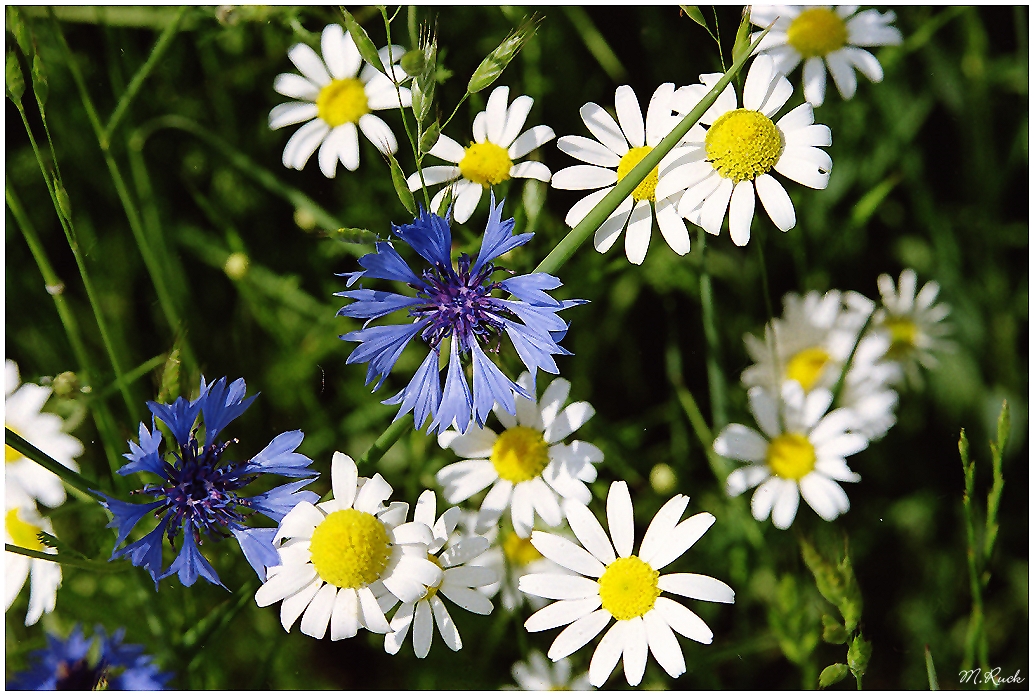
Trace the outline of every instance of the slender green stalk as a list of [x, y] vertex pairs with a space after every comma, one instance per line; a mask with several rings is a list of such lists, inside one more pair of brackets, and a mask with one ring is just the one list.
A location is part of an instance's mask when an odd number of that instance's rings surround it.
[[[137, 380], [163, 364], [168, 356], [165, 354], [160, 354], [143, 363], [125, 374], [122, 379], [126, 385], [131, 384]], [[98, 401], [103, 400], [122, 387], [122, 384], [116, 382], [109, 385], [96, 393], [92, 398]]]
[[925, 647], [925, 663], [928, 680], [929, 690], [935, 691], [940, 689], [937, 678], [931, 651], [928, 644]]
[[873, 311], [871, 309], [857, 335], [851, 350], [847, 358], [844, 363], [837, 381], [832, 391], [833, 400], [834, 405], [843, 388], [847, 374], [852, 364], [858, 348], [867, 330], [871, 323], [873, 315]]
[[[403, 125], [417, 164], [417, 170], [420, 177], [425, 203], [428, 209], [430, 208], [430, 201], [420, 164], [421, 158], [417, 141], [410, 127], [406, 114], [406, 110], [400, 106], [399, 110]], [[394, 57], [392, 53], [392, 48], [390, 25], [391, 21], [387, 14], [386, 7], [378, 6], [382, 15], [386, 33], [386, 43], [388, 50], [388, 64], [387, 69], [390, 74], [389, 76], [395, 88], [397, 97], [401, 105], [401, 85], [395, 76], [394, 67]]]
[[399, 439], [413, 428], [412, 418], [406, 417], [394, 421], [356, 462], [357, 467], [361, 470], [365, 468], [374, 466], [383, 456]]
[[104, 498], [97, 492], [100, 486], [58, 462], [49, 455], [43, 452], [13, 431], [5, 426], [5, 445], [9, 446], [24, 456], [39, 464], [59, 477], [67, 485], [86, 494], [99, 501]]
[[74, 558], [69, 558], [64, 554], [52, 554], [5, 543], [5, 551], [32, 558], [100, 573], [123, 572], [131, 567], [128, 561], [122, 560], [110, 561]]
[[767, 33], [767, 29], [761, 32], [748, 51], [741, 56], [705, 96], [675, 127], [664, 139], [633, 168], [554, 248], [536, 268], [535, 272], [552, 273], [558, 270], [589, 238], [660, 162], [678, 143], [698, 121], [743, 67], [753, 51]]
[[975, 462], [969, 460], [968, 440], [963, 429], [960, 433], [959, 450], [963, 466], [964, 480], [963, 506], [967, 547], [967, 565], [972, 602], [971, 615], [965, 638], [962, 669], [966, 670], [972, 668], [979, 640], [984, 631], [984, 619], [982, 593], [978, 569], [978, 554], [976, 536], [975, 514], [972, 503], [974, 488]]
[[218, 605], [207, 615], [199, 621], [183, 635], [179, 645], [186, 651], [187, 663], [201, 651], [218, 632], [226, 628], [242, 609], [249, 603], [257, 589], [258, 583], [256, 579], [251, 579], [239, 588], [233, 596]]
[[[97, 374], [81, 337], [77, 321], [64, 295], [63, 284], [54, 271], [34, 228], [9, 183], [5, 187], [6, 202], [31, 251], [54, 303], [79, 366], [79, 375], [85, 384], [90, 385]], [[109, 473], [118, 468], [120, 460], [118, 453], [120, 439], [107, 406], [99, 401], [91, 409], [109, 465]]]
[[725, 399], [726, 388], [724, 374], [719, 363], [720, 349], [719, 339], [715, 317], [712, 282], [710, 274], [707, 269], [706, 256], [706, 233], [701, 229], [697, 238], [701, 256], [700, 279], [701, 312], [707, 349], [706, 361], [709, 393], [712, 413], [712, 421], [715, 429], [720, 430], [728, 423]]
[[603, 70], [614, 82], [619, 83], [627, 81], [627, 71], [604, 37], [597, 28], [588, 14], [581, 6], [564, 6], [563, 10], [571, 23], [577, 30], [577, 34]]
[[154, 46], [148, 59], [141, 68], [137, 71], [119, 100], [101, 135], [101, 147], [106, 150], [110, 143], [111, 138], [130, 104], [151, 72], [161, 59], [168, 48], [180, 27], [180, 23], [189, 6], [182, 6], [162, 32]]

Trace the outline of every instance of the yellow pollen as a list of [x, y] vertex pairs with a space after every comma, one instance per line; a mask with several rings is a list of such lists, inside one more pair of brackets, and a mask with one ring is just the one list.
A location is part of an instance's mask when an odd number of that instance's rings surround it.
[[462, 176], [468, 180], [486, 187], [493, 186], [509, 179], [512, 162], [506, 149], [487, 141], [480, 143], [473, 143], [465, 150], [465, 154], [458, 166]]
[[741, 108], [723, 114], [709, 128], [705, 137], [705, 148], [707, 159], [722, 177], [730, 179], [735, 183], [746, 180], [751, 180], [771, 170], [778, 160], [783, 148], [782, 135], [773, 121], [760, 112]]
[[619, 558], [608, 565], [599, 582], [602, 607], [620, 621], [642, 616], [652, 609], [661, 591], [658, 586], [659, 572], [636, 556]]
[[809, 347], [795, 354], [788, 362], [786, 366], [786, 378], [797, 381], [806, 392], [810, 391], [816, 384], [822, 376], [826, 367], [831, 361], [831, 356], [823, 349], [816, 347]]
[[[620, 160], [617, 170], [617, 177], [619, 182], [648, 154], [652, 151], [653, 147], [647, 146], [631, 148]], [[632, 192], [632, 196], [635, 201], [647, 200], [653, 202], [655, 198], [655, 192], [659, 179], [658, 167], [655, 167]]]
[[348, 123], [357, 123], [361, 117], [369, 112], [369, 107], [364, 85], [360, 80], [353, 78], [348, 78], [341, 80], [334, 80], [321, 89], [316, 101], [318, 112], [318, 116], [332, 128]]
[[791, 23], [787, 31], [787, 42], [805, 59], [813, 57], [822, 57], [841, 48], [847, 43], [848, 33], [846, 25], [836, 12], [825, 8], [813, 8], [804, 11]]
[[890, 331], [891, 345], [888, 351], [888, 356], [895, 360], [903, 357], [916, 347], [919, 332], [914, 322], [905, 317], [888, 317], [883, 324]]
[[[23, 455], [9, 445], [5, 445], [5, 463], [9, 464], [18, 461], [23, 458]], [[24, 438], [24, 436], [21, 431], [9, 424], [5, 424], [7, 429]]]
[[816, 460], [814, 447], [805, 436], [797, 433], [785, 433], [774, 438], [768, 446], [766, 455], [767, 463], [777, 477], [790, 480], [799, 480], [812, 471]]
[[531, 544], [530, 539], [521, 538], [515, 532], [509, 532], [503, 542], [502, 547], [505, 556], [508, 562], [512, 565], [520, 567], [528, 564], [543, 557], [541, 553]]
[[18, 515], [18, 511], [16, 508], [7, 511], [5, 519], [7, 534], [11, 538], [15, 545], [28, 549], [39, 551], [43, 551], [45, 549], [36, 536], [43, 530], [41, 528], [22, 520]]
[[341, 588], [360, 588], [379, 578], [387, 564], [391, 549], [387, 531], [383, 523], [371, 514], [351, 509], [334, 511], [316, 527], [310, 542], [311, 559], [320, 577], [326, 582]]
[[513, 483], [531, 480], [540, 474], [549, 462], [548, 446], [539, 431], [525, 426], [515, 426], [504, 431], [497, 439], [492, 450], [491, 461], [500, 477]]
[[[428, 600], [435, 596], [444, 579], [444, 575], [436, 584], [427, 588], [427, 593], [423, 599]], [[441, 564], [436, 556], [428, 552], [427, 559], [433, 563], [441, 569], [442, 568]]]

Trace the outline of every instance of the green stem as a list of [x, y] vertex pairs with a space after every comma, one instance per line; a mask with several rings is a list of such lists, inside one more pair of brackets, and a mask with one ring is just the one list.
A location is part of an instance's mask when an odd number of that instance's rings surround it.
[[708, 384], [714, 430], [720, 430], [728, 423], [725, 400], [726, 385], [723, 372], [719, 363], [720, 347], [714, 308], [712, 280], [707, 268], [706, 253], [706, 238], [704, 230], [699, 230], [698, 241], [701, 256], [700, 273], [700, 285], [701, 313], [707, 350], [706, 361]]
[[120, 572], [127, 570], [132, 566], [125, 560], [108, 561], [100, 561], [88, 559], [67, 558], [64, 554], [52, 554], [5, 543], [5, 551], [32, 558], [51, 562], [63, 565], [101, 573]]
[[135, 74], [119, 101], [100, 137], [102, 149], [107, 150], [112, 136], [118, 126], [128, 107], [139, 91], [146, 79], [165, 53], [179, 29], [180, 23], [188, 8], [187, 6], [182, 6], [162, 32], [154, 46], [148, 59]]
[[855, 356], [858, 348], [867, 330], [871, 323], [873, 315], [873, 311], [871, 309], [855, 340], [851, 350], [841, 370], [839, 377], [832, 390], [833, 399], [832, 403], [835, 405], [845, 383], [846, 377]]
[[[122, 378], [123, 382], [127, 386], [158, 367], [162, 365], [169, 355], [161, 354], [147, 361], [126, 373]], [[105, 399], [113, 393], [121, 388], [123, 384], [117, 382], [109, 385], [91, 397], [98, 401]]]
[[767, 33], [767, 29], [762, 31], [754, 42], [695, 107], [676, 125], [674, 129], [623, 178], [616, 185], [554, 248], [533, 271], [551, 274], [557, 271], [602, 224], [678, 143], [699, 120], [743, 67], [753, 51]]
[[405, 434], [413, 428], [413, 422], [411, 418], [406, 417], [394, 421], [355, 463], [360, 470], [375, 465], [392, 446]]
[[216, 606], [210, 613], [199, 621], [183, 635], [180, 645], [186, 652], [186, 658], [185, 662], [189, 663], [209, 642], [218, 632], [226, 628], [241, 610], [248, 604], [258, 587], [258, 580], [252, 579], [247, 582], [230, 598]]
[[972, 601], [972, 609], [965, 639], [962, 669], [967, 670], [972, 668], [976, 652], [976, 647], [983, 632], [983, 603], [978, 568], [978, 555], [975, 526], [975, 515], [972, 505], [974, 485], [975, 462], [969, 461], [968, 442], [963, 428], [960, 435], [959, 448], [963, 466], [964, 480], [963, 506], [967, 546], [967, 565]]
[[9, 446], [24, 456], [39, 464], [59, 477], [67, 485], [99, 501], [103, 500], [103, 496], [97, 492], [100, 486], [58, 462], [49, 455], [43, 452], [13, 431], [5, 426], [5, 445]]

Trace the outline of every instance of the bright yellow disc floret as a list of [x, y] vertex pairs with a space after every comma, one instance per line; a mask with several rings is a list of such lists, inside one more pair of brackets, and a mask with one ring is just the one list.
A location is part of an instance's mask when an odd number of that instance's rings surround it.
[[507, 150], [493, 143], [487, 142], [475, 143], [466, 148], [464, 156], [458, 165], [462, 176], [468, 180], [483, 186], [493, 186], [509, 179], [512, 163]]
[[[618, 181], [622, 180], [645, 156], [651, 152], [653, 148], [649, 146], [644, 146], [630, 149], [621, 159], [618, 165], [617, 172]], [[655, 192], [659, 179], [658, 167], [655, 167], [632, 192], [632, 196], [635, 201], [647, 200], [653, 202], [655, 198]]]
[[802, 11], [790, 25], [787, 31], [787, 41], [803, 58], [822, 57], [843, 47], [848, 41], [848, 31], [844, 22], [835, 11], [824, 8], [813, 8]]
[[36, 536], [43, 530], [39, 527], [24, 521], [18, 515], [17, 508], [6, 511], [5, 521], [7, 533], [15, 544], [20, 547], [37, 551], [43, 551], [44, 547]]
[[618, 620], [627, 620], [645, 615], [652, 609], [661, 591], [658, 586], [659, 572], [636, 556], [619, 558], [608, 565], [599, 582], [602, 607]]
[[516, 426], [505, 431], [497, 438], [492, 450], [491, 461], [500, 477], [513, 483], [518, 483], [538, 477], [549, 462], [548, 446], [539, 431], [523, 426]]
[[782, 135], [773, 121], [760, 112], [746, 109], [736, 109], [723, 114], [709, 128], [705, 137], [705, 155], [719, 175], [736, 183], [746, 180], [751, 180], [771, 170], [778, 160], [783, 148]]
[[502, 548], [507, 561], [511, 564], [517, 566], [523, 566], [528, 564], [543, 557], [541, 553], [534, 547], [529, 539], [519, 537], [515, 532], [508, 532], [502, 544]]
[[821, 378], [826, 367], [831, 362], [831, 357], [824, 349], [817, 347], [809, 347], [795, 354], [788, 362], [786, 366], [786, 378], [797, 381], [806, 392], [811, 390]]
[[785, 433], [774, 438], [770, 443], [767, 449], [766, 460], [775, 475], [781, 478], [791, 480], [799, 480], [812, 471], [816, 460], [815, 449], [806, 436], [796, 433]]
[[893, 359], [900, 359], [912, 351], [917, 345], [919, 332], [915, 323], [906, 317], [890, 317], [884, 321], [885, 327], [890, 331], [891, 345], [888, 351], [888, 356]]
[[341, 588], [360, 588], [378, 579], [388, 563], [391, 548], [388, 533], [383, 523], [371, 514], [351, 509], [334, 511], [316, 527], [310, 542], [311, 559], [320, 577], [326, 582]]
[[358, 123], [361, 117], [369, 112], [368, 100], [363, 83], [359, 80], [354, 78], [333, 81], [321, 89], [316, 101], [318, 112], [318, 116], [332, 128], [348, 123]]

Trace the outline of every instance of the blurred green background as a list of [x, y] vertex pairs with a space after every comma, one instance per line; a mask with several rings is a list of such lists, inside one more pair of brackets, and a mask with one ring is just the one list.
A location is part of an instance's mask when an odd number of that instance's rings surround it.
[[[904, 45], [876, 50], [887, 76], [881, 85], [861, 79], [855, 99], [844, 103], [831, 84], [815, 119], [832, 127], [834, 174], [823, 192], [789, 185], [799, 224], [784, 235], [759, 213], [748, 248], [715, 237], [677, 258], [655, 232], [644, 267], [628, 265], [619, 246], [603, 257], [586, 245], [558, 274], [566, 285], [556, 294], [593, 300], [565, 314], [572, 327], [563, 344], [575, 354], [557, 361], [577, 400], [590, 400], [598, 414], [578, 434], [606, 452], [595, 491], [602, 502], [610, 479], [627, 479], [642, 527], [675, 490], [692, 496], [689, 512], [711, 511], [719, 521], [672, 569], [711, 574], [735, 587], [735, 606], [688, 602], [716, 633], [711, 647], [682, 640], [689, 672], [673, 681], [651, 660], [645, 688], [799, 688], [845, 651], [819, 641], [821, 613], [830, 613], [801, 558], [796, 536], [829, 526], [846, 531], [863, 598], [862, 631], [873, 647], [866, 688], [926, 688], [924, 645], [929, 645], [943, 688], [956, 685], [970, 607], [957, 435], [965, 426], [977, 461], [976, 498], [979, 513], [991, 484], [988, 442], [1003, 398], [1010, 400], [1013, 428], [1005, 459], [1000, 535], [984, 599], [992, 665], [1028, 676], [1028, 241], [1028, 13], [1026, 7], [960, 8], [897, 7]], [[381, 392], [370, 394], [362, 367], [344, 365], [352, 346], [337, 339], [358, 323], [335, 317], [344, 283], [333, 274], [357, 269], [356, 257], [370, 248], [337, 239], [338, 227], [367, 228], [383, 236], [406, 218], [379, 154], [361, 138], [360, 171], [325, 180], [312, 158], [303, 172], [284, 170], [279, 159], [293, 127], [269, 132], [266, 114], [283, 99], [271, 89], [276, 74], [293, 71], [285, 51], [299, 40], [318, 46], [319, 31], [341, 17], [331, 8], [119, 8], [21, 9], [48, 84], [46, 114], [79, 246], [122, 371], [144, 368], [122, 398], [74, 261], [15, 105], [7, 99], [7, 183], [60, 279], [93, 367], [88, 394], [69, 385], [48, 407], [78, 422], [83, 473], [109, 486], [109, 462], [89, 409], [107, 411], [120, 455], [146, 413], [146, 399], [196, 394], [198, 375], [242, 377], [263, 396], [230, 429], [236, 457], [250, 457], [281, 431], [299, 428], [307, 435], [301, 449], [327, 474], [333, 450], [361, 455], [396, 413], [379, 403], [404, 385], [422, 356], [407, 350]], [[687, 420], [674, 385], [686, 385], [711, 425], [699, 275], [704, 263], [713, 278], [718, 339], [730, 420], [751, 423], [738, 375], [750, 363], [741, 338], [766, 322], [757, 248], [763, 246], [774, 307], [786, 291], [853, 289], [877, 300], [876, 276], [909, 267], [941, 285], [954, 345], [921, 387], [902, 392], [895, 429], [848, 462], [863, 481], [847, 487], [852, 510], [828, 526], [803, 506], [790, 532], [758, 524], [763, 536], [750, 543], [745, 499], [727, 500]], [[31, 628], [22, 626], [27, 590], [6, 616], [7, 678], [44, 642], [44, 629], [66, 634], [74, 622], [127, 628], [126, 642], [144, 644], [182, 688], [494, 688], [511, 682], [510, 666], [533, 646], [545, 652], [557, 631], [529, 635], [521, 628], [529, 610], [486, 618], [453, 611], [466, 647], [454, 655], [437, 639], [427, 660], [384, 654], [381, 637], [368, 634], [338, 644], [282, 631], [277, 610], [201, 582], [189, 589], [167, 580], [157, 594], [143, 570], [101, 575], [66, 567], [56, 611]], [[677, 7], [534, 8], [543, 18], [537, 34], [497, 82], [536, 99], [528, 124], [548, 123], [557, 134], [587, 135], [577, 111], [588, 100], [610, 108], [616, 86], [630, 83], [644, 106], [658, 83], [688, 84], [721, 67], [715, 42]], [[6, 220], [6, 350], [28, 382], [82, 369], [9, 204]], [[450, 113], [474, 68], [533, 8], [425, 7], [398, 13], [392, 39], [412, 47], [410, 25], [437, 24], [441, 65], [437, 110]], [[508, 259], [511, 269], [527, 273], [567, 231], [562, 218], [581, 194], [520, 182], [500, 188], [520, 230], [538, 234]], [[401, 499], [412, 502], [452, 457], [424, 434], [409, 434], [378, 465]], [[180, 23], [102, 150], [54, 29], [61, 27], [103, 125], [169, 23]], [[71, 499], [51, 515], [58, 537], [88, 556], [107, 558], [113, 541], [100, 506]], [[204, 546], [231, 591], [255, 579], [234, 543]], [[488, 91], [472, 96], [445, 133], [464, 144]], [[53, 166], [30, 84], [22, 101], [47, 167]], [[727, 62], [741, 8], [716, 9]], [[379, 46], [386, 38], [379, 14], [370, 7], [353, 11]], [[476, 249], [488, 197], [456, 239]], [[536, 153], [554, 171], [575, 163], [550, 143]], [[650, 471], [663, 462], [675, 472], [675, 488], [651, 487]], [[200, 643], [187, 631], [205, 617], [228, 619]], [[163, 368], [174, 347], [182, 361], [177, 374]], [[512, 350], [501, 357], [515, 377], [520, 364]], [[576, 669], [588, 668], [590, 648], [575, 654]], [[399, 161], [411, 173], [413, 156], [402, 149]], [[398, 136], [399, 114], [383, 112]], [[790, 78], [801, 101], [799, 68]], [[608, 686], [626, 687], [619, 673]]]

